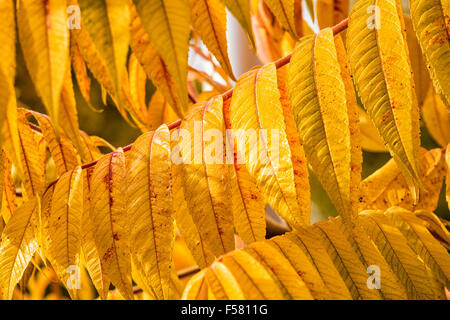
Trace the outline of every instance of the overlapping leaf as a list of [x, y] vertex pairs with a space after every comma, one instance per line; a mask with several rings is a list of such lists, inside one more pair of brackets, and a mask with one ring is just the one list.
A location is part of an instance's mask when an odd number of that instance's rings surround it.
[[177, 149], [173, 149], [176, 153], [175, 164], [181, 166], [181, 176], [184, 194], [192, 218], [210, 249], [216, 256], [234, 249], [233, 227], [231, 207], [229, 179], [229, 169], [227, 168], [224, 150], [224, 128], [222, 98], [218, 96], [192, 110], [188, 118], [181, 125], [181, 131]]
[[433, 84], [436, 90], [440, 95], [444, 104], [447, 106], [447, 110], [450, 110], [450, 3], [445, 0], [432, 0], [428, 1], [412, 0], [409, 3], [413, 25], [423, 53], [426, 59], [427, 64]]
[[361, 166], [361, 152], [358, 131], [358, 118], [356, 100], [342, 42], [339, 38], [334, 39], [332, 29], [324, 29], [316, 37], [310, 36], [304, 37], [297, 45], [289, 66], [288, 82], [291, 103], [298, 130], [304, 145], [307, 157], [317, 177], [324, 187], [338, 211], [346, 218], [357, 213], [356, 190], [359, 183]]
[[18, 208], [14, 215], [10, 219], [2, 234], [2, 240], [0, 250], [0, 287], [6, 289], [6, 298], [11, 299], [14, 289], [35, 253], [38, 249], [38, 244], [34, 234], [40, 208], [39, 200], [35, 197], [32, 197]]
[[175, 238], [172, 202], [170, 149], [170, 134], [167, 126], [163, 125], [154, 132], [147, 133], [138, 138], [134, 144], [127, 160], [127, 180], [128, 184], [127, 209], [130, 218], [131, 230], [130, 239], [132, 256], [134, 265], [142, 280], [148, 283], [148, 287], [152, 288], [157, 299], [169, 298], [170, 277], [172, 265], [172, 250]]
[[283, 28], [288, 31], [291, 36], [295, 39], [299, 38], [301, 34], [301, 23], [302, 19], [301, 10], [301, 1], [287, 0], [264, 0], [266, 4], [275, 16]]
[[377, 127], [380, 134], [408, 182], [414, 199], [418, 199], [418, 187], [420, 183], [419, 170], [417, 162], [419, 150], [419, 116], [406, 40], [403, 30], [404, 26], [401, 9], [396, 0], [378, 0], [375, 7], [370, 0], [359, 0], [354, 5], [351, 13], [347, 35], [347, 46], [350, 64], [355, 83], [364, 106]]
[[444, 155], [441, 149], [435, 149], [428, 151], [422, 148], [421, 152], [420, 165], [421, 173], [424, 183], [424, 189], [420, 190], [422, 195], [418, 203], [415, 203], [407, 184], [398, 167], [395, 161], [392, 159], [381, 168], [365, 179], [360, 185], [361, 191], [361, 195], [360, 200], [362, 209], [386, 209], [392, 206], [400, 206], [409, 210], [418, 209], [425, 209], [430, 211], [434, 211], [438, 205], [439, 195], [442, 186], [445, 169], [444, 166]]
[[61, 281], [67, 288], [72, 297], [77, 297], [76, 286], [68, 281], [71, 275], [71, 268], [79, 266], [80, 260], [81, 236], [81, 221], [83, 209], [83, 176], [81, 166], [63, 174], [56, 184], [52, 196], [50, 214], [48, 218], [48, 230], [46, 247], [47, 256]]
[[20, 0], [18, 3], [18, 23], [19, 37], [26, 64], [35, 87], [54, 123], [58, 125], [60, 97], [66, 71], [69, 65], [69, 30], [67, 27], [67, 0], [52, 0], [46, 1]]
[[148, 34], [151, 42], [166, 64], [169, 72], [173, 78], [180, 98], [180, 105], [181, 109], [175, 109], [181, 118], [188, 108], [187, 79], [187, 71], [188, 45], [190, 30], [190, 8], [188, 0], [133, 0], [142, 22], [142, 26]]
[[226, 6], [234, 16], [240, 24], [241, 26], [246, 32], [250, 42], [253, 48], [255, 48], [255, 41], [253, 36], [251, 19], [250, 12], [250, 0], [221, 0]]
[[226, 32], [226, 23], [227, 23], [225, 6], [221, 2], [220, 0], [190, 0], [193, 27], [195, 32], [199, 35], [209, 50], [217, 59], [222, 67], [231, 78], [234, 79], [232, 68], [229, 59]]
[[[234, 91], [230, 108], [230, 119], [237, 146], [238, 154], [237, 160], [240, 164], [245, 163], [247, 169], [269, 204], [285, 219], [294, 227], [309, 223], [309, 210], [308, 203], [299, 203], [295, 183], [293, 165], [291, 161], [291, 153], [286, 132], [286, 125], [284, 119], [283, 110], [278, 89], [276, 68], [274, 64], [268, 64], [260, 69], [248, 72], [239, 79]], [[305, 177], [306, 165], [302, 169], [303, 178]]]
[[127, 191], [125, 158], [122, 149], [118, 150], [101, 158], [97, 164], [91, 178], [90, 199], [90, 215], [93, 226], [93, 232], [102, 267], [106, 275], [125, 298], [132, 299], [131, 274], [131, 262], [129, 252], [129, 217], [127, 216], [126, 205], [127, 201], [126, 196]]
[[[113, 96], [117, 99], [120, 104], [122, 97], [121, 88], [124, 75], [130, 35], [129, 30], [130, 17], [129, 6], [129, 1], [125, 0], [103, 0], [94, 2], [86, 0], [79, 0], [81, 15], [83, 26], [89, 35], [101, 59], [103, 60], [112, 82], [114, 92]], [[83, 50], [79, 41], [79, 48]]]

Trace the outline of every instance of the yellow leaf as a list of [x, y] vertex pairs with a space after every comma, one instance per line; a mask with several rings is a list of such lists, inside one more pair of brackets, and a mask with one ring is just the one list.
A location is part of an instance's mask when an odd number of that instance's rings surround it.
[[158, 89], [168, 103], [179, 117], [183, 116], [184, 108], [183, 103], [188, 103], [180, 98], [180, 94], [175, 84], [174, 79], [171, 74], [170, 74], [166, 64], [150, 41], [149, 35], [146, 32], [142, 26], [141, 18], [137, 14], [134, 4], [131, 7], [131, 15], [132, 19], [131, 26], [131, 47], [137, 58], [142, 65], [147, 75]]
[[446, 200], [450, 211], [450, 142], [446, 147], [445, 157], [446, 169]]
[[415, 216], [421, 219], [423, 223], [433, 236], [441, 242], [441, 244], [445, 246], [450, 251], [450, 234], [445, 225], [438, 216], [429, 211], [425, 210], [418, 210], [414, 212]]
[[149, 103], [147, 111], [146, 120], [149, 129], [152, 130], [156, 129], [159, 125], [164, 124], [169, 124], [177, 120], [178, 118], [176, 114], [171, 107], [167, 101], [165, 100], [160, 91], [155, 91]]
[[286, 132], [286, 127], [280, 93], [278, 89], [276, 68], [274, 64], [268, 64], [258, 70], [251, 71], [241, 76], [236, 85], [231, 102], [230, 111], [231, 127], [235, 136], [238, 153], [237, 163], [244, 164], [269, 204], [293, 227], [309, 224], [310, 208], [298, 202], [294, 176], [294, 169], [291, 160], [291, 153]]
[[229, 171], [225, 162], [224, 143], [224, 126], [222, 106], [223, 102], [220, 95], [208, 101], [205, 105], [201, 104], [192, 110], [187, 119], [181, 123], [181, 140], [173, 151], [178, 159], [171, 158], [175, 161], [175, 166], [181, 166], [181, 176], [184, 194], [192, 218], [207, 245], [216, 256], [234, 249], [234, 240], [229, 181]]
[[96, 165], [91, 180], [90, 198], [91, 200], [90, 215], [93, 225], [93, 231], [97, 248], [105, 274], [118, 289], [122, 296], [127, 299], [132, 299], [131, 272], [131, 266], [129, 244], [129, 216], [127, 215], [126, 206], [127, 201], [126, 196], [127, 191], [125, 158], [122, 150], [118, 149], [113, 153], [103, 156]]
[[228, 51], [226, 29], [227, 25], [226, 12], [225, 7], [220, 0], [190, 0], [193, 27], [195, 32], [199, 35], [211, 53], [215, 56], [222, 67], [229, 76], [234, 80], [235, 80], [228, 55]]
[[5, 109], [0, 114], [0, 145], [7, 151], [15, 165], [20, 167], [19, 144], [17, 130], [17, 122], [16, 101], [14, 85], [15, 71], [16, 63], [15, 58], [16, 54], [15, 50], [16, 44], [16, 33], [15, 16], [14, 1], [8, 0], [0, 2], [0, 27], [2, 31], [0, 38], [0, 103]]
[[206, 270], [205, 277], [208, 285], [208, 289], [211, 291], [213, 296], [215, 300], [245, 300], [244, 294], [232, 274], [225, 266], [223, 263], [216, 261]]
[[41, 195], [44, 190], [45, 184], [45, 161], [37, 143], [34, 138], [34, 133], [30, 127], [26, 117], [26, 110], [20, 108], [18, 116], [20, 150], [21, 161], [23, 169], [23, 183], [27, 196]]
[[386, 152], [388, 151], [385, 147], [383, 139], [380, 136], [373, 122], [368, 115], [362, 108], [358, 106], [359, 121], [361, 137], [361, 144], [363, 149], [372, 152]]
[[12, 298], [13, 291], [16, 285], [22, 276], [29, 263], [38, 249], [38, 244], [33, 233], [40, 209], [38, 198], [32, 197], [19, 207], [9, 221], [2, 234], [2, 240], [0, 250], [0, 287], [6, 289], [5, 295], [8, 299]]
[[406, 36], [403, 32], [404, 24], [401, 10], [396, 0], [379, 0], [374, 7], [371, 0], [358, 0], [352, 8], [347, 35], [347, 46], [350, 64], [355, 83], [364, 106], [401, 170], [411, 190], [415, 202], [418, 198], [418, 187], [421, 183], [417, 161], [419, 154], [419, 113], [417, 103], [406, 41]]
[[448, 110], [443, 103], [440, 97], [434, 92], [433, 88], [430, 87], [424, 103], [422, 109], [422, 116], [428, 130], [435, 141], [444, 148], [450, 141], [450, 114]]
[[67, 26], [67, 0], [52, 0], [46, 1], [20, 0], [18, 3], [18, 23], [19, 37], [26, 64], [30, 75], [35, 87], [55, 125], [58, 126], [60, 97], [65, 75], [69, 65], [69, 30]]
[[[266, 234], [265, 207], [266, 204], [263, 196], [257, 187], [255, 179], [250, 175], [245, 165], [237, 163], [237, 156], [236, 145], [233, 150], [228, 150], [233, 153], [233, 166], [230, 170], [230, 177], [231, 193], [233, 209], [233, 217], [235, 228], [237, 233], [243, 240], [247, 244], [264, 239]], [[230, 107], [230, 98], [224, 102], [224, 118], [227, 129], [231, 128], [231, 122], [229, 109]], [[233, 141], [233, 136], [231, 131], [227, 131], [227, 137], [228, 141]]]
[[61, 94], [61, 102], [59, 112], [60, 125], [66, 134], [74, 144], [83, 162], [90, 162], [98, 159], [90, 151], [86, 143], [82, 137], [79, 129], [78, 116], [76, 105], [75, 95], [73, 87], [71, 71], [72, 70], [68, 69], [66, 75]]
[[338, 38], [334, 38], [332, 30], [328, 28], [323, 30], [315, 37], [309, 36], [304, 37], [297, 45], [289, 66], [288, 82], [291, 103], [294, 116], [300, 136], [305, 148], [306, 155], [314, 172], [332, 200], [334, 205], [340, 214], [346, 219], [355, 215], [357, 211], [357, 193], [356, 189], [359, 183], [361, 167], [361, 154], [356, 100], [352, 85], [342, 41]]
[[410, 16], [404, 14], [404, 19], [406, 30], [406, 37], [410, 56], [412, 69], [414, 74], [414, 78], [415, 88], [419, 108], [422, 108], [424, 102], [426, 98], [431, 82], [428, 70], [424, 59], [425, 59], [421, 51], [419, 42], [414, 31], [412, 20]]
[[405, 237], [409, 244], [428, 266], [432, 271], [434, 275], [441, 283], [447, 287], [450, 285], [450, 257], [447, 251], [429, 232], [420, 219], [412, 215], [411, 212], [401, 208], [394, 208], [389, 209], [386, 214]]
[[252, 48], [256, 48], [252, 30], [251, 16], [250, 11], [250, 0], [220, 0], [225, 4], [228, 9], [234, 16], [240, 24], [241, 26], [247, 34]]
[[61, 281], [67, 288], [72, 297], [77, 297], [77, 292], [76, 284], [69, 282], [72, 271], [70, 268], [79, 267], [80, 261], [81, 233], [81, 221], [83, 209], [83, 179], [81, 166], [75, 169], [65, 173], [61, 176], [55, 186], [51, 202], [51, 209], [48, 224], [48, 241], [47, 256]]
[[435, 149], [428, 151], [421, 149], [420, 168], [425, 189], [420, 189], [421, 195], [419, 202], [415, 204], [412, 196], [406, 182], [399, 169], [396, 162], [392, 159], [388, 161], [385, 165], [363, 181], [360, 186], [361, 192], [360, 202], [363, 209], [386, 209], [392, 206], [400, 206], [409, 210], [422, 209], [426, 209], [430, 211], [434, 211], [438, 205], [439, 195], [442, 186], [444, 171], [444, 157], [443, 152], [439, 149]]
[[309, 230], [304, 229], [298, 230], [286, 234], [286, 238], [300, 248], [317, 270], [319, 273], [325, 285], [330, 292], [332, 299], [351, 299], [352, 297], [345, 283], [341, 277], [333, 262], [327, 252], [326, 249], [316, 236], [314, 236]]
[[181, 299], [186, 300], [206, 300], [208, 296], [208, 289], [205, 277], [206, 270], [203, 270], [193, 276], [188, 283], [184, 291]]
[[121, 88], [124, 74], [126, 70], [126, 64], [130, 35], [129, 30], [130, 16], [128, 0], [102, 0], [93, 2], [88, 0], [79, 0], [83, 25], [82, 27], [86, 30], [98, 52], [106, 67], [113, 84], [114, 91], [112, 96], [116, 98], [119, 105], [122, 101], [122, 97]]
[[321, 240], [329, 255], [346, 284], [354, 299], [374, 300], [381, 299], [379, 292], [375, 290], [371, 290], [366, 283], [368, 276], [366, 269], [354, 251], [351, 245], [336, 224], [329, 223], [322, 221], [320, 221], [314, 224], [313, 231], [317, 237]]
[[1, 149], [0, 170], [0, 217], [3, 217], [4, 222], [7, 223], [10, 217], [15, 211], [17, 206], [16, 203], [16, 190], [12, 178], [11, 170], [12, 168], [12, 164], [5, 151], [6, 150]]
[[[344, 234], [363, 264], [365, 268], [369, 268], [371, 266], [378, 266], [382, 272], [382, 284], [379, 289], [380, 294], [383, 299], [390, 300], [404, 300], [409, 298], [406, 291], [395, 274], [387, 263], [382, 255], [361, 226], [357, 222], [353, 224], [351, 230], [344, 225], [339, 217], [329, 220], [329, 223], [333, 224]], [[367, 274], [371, 274], [370, 269], [366, 269]]]
[[170, 145], [170, 133], [167, 126], [163, 125], [154, 132], [145, 133], [135, 141], [127, 159], [127, 181], [128, 185], [127, 210], [129, 216], [131, 227], [130, 241], [131, 245], [131, 252], [137, 272], [141, 274], [141, 278], [151, 286], [156, 294], [156, 298], [163, 299], [169, 299], [170, 273], [172, 266], [172, 253], [175, 237], [175, 232], [172, 208], [171, 172]]
[[286, 129], [286, 135], [289, 145], [291, 153], [291, 160], [294, 172], [294, 181], [296, 189], [297, 201], [302, 207], [304, 211], [308, 211], [311, 206], [310, 193], [310, 189], [307, 162], [305, 152], [298, 132], [288, 94], [287, 71], [285, 68], [277, 69], [278, 84], [278, 88], [281, 96], [280, 100], [283, 108], [283, 112]]
[[[182, 175], [181, 167], [177, 165], [172, 165], [173, 175], [172, 187], [173, 193], [173, 201], [177, 204], [174, 208], [177, 227], [189, 250], [199, 267], [204, 268], [214, 261], [215, 256], [211, 251], [207, 245], [203, 234], [199, 232], [199, 227], [195, 224], [187, 206], [187, 203], [185, 198], [181, 175]], [[174, 137], [175, 137], [174, 141], [178, 140], [175, 131]]]
[[293, 38], [296, 39], [301, 35], [301, 30], [297, 30], [296, 20], [301, 19], [301, 15], [299, 16], [295, 16], [294, 4], [294, 0], [264, 0], [264, 1], [271, 11], [276, 17], [281, 26], [287, 31], [288, 31]]
[[109, 289], [110, 280], [107, 279], [101, 264], [101, 261], [98, 250], [95, 243], [95, 239], [93, 231], [94, 226], [90, 214], [90, 190], [91, 178], [94, 168], [92, 167], [83, 170], [83, 211], [81, 219], [81, 243], [83, 262], [86, 267], [94, 285], [102, 299], [106, 299]]
[[133, 0], [145, 30], [148, 33], [150, 40], [166, 64], [169, 71], [174, 80], [181, 101], [180, 105], [181, 109], [175, 109], [181, 118], [186, 111], [188, 106], [187, 79], [187, 65], [190, 30], [190, 6], [188, 0]]
[[286, 299], [290, 296], [278, 286], [270, 271], [248, 253], [242, 250], [236, 250], [219, 259], [228, 269], [239, 284], [241, 289], [244, 294], [245, 299], [250, 300], [275, 300]]
[[[37, 112], [30, 113], [36, 118], [39, 124], [53, 159], [59, 175], [60, 175], [75, 168], [79, 163], [78, 155], [71, 142], [60, 128], [54, 127], [50, 119], [46, 116]], [[60, 132], [57, 136], [56, 131]]]
[[450, 111], [450, 3], [446, 0], [433, 0], [427, 1], [411, 0], [409, 3], [412, 20], [416, 34], [425, 57], [433, 84], [436, 90], [440, 95], [444, 104]]
[[427, 277], [424, 276], [427, 272], [423, 263], [417, 259], [417, 255], [408, 245], [406, 240], [400, 232], [392, 225], [387, 217], [383, 215], [382, 211], [365, 210], [358, 216], [358, 221], [381, 252], [385, 259], [406, 289], [410, 299], [434, 299], [434, 295], [429, 285]]
[[78, 45], [74, 37], [71, 37], [70, 46], [70, 50], [71, 62], [74, 73], [81, 93], [87, 104], [93, 109], [91, 104], [90, 93], [91, 80], [88, 75], [86, 65], [81, 53]]
[[243, 250], [252, 255], [257, 261], [263, 265], [280, 288], [289, 299], [300, 300], [313, 300], [313, 297], [310, 292], [309, 289], [301, 278], [283, 255], [272, 246], [267, 246], [262, 242], [255, 242]]
[[348, 17], [349, 9], [349, 0], [317, 0], [316, 7], [318, 24], [320, 29], [330, 27], [338, 23]]
[[277, 236], [266, 242], [276, 248], [287, 259], [289, 264], [294, 268], [297, 273], [302, 279], [315, 299], [324, 300], [332, 299], [331, 293], [325, 285], [323, 280], [316, 268], [313, 262], [311, 262], [303, 251], [291, 240], [287, 237], [281, 236]]

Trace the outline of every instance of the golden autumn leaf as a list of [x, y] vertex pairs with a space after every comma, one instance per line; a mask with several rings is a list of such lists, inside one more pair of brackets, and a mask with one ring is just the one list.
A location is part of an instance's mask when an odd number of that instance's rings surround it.
[[[237, 158], [237, 145], [229, 152], [233, 152], [233, 167], [230, 168], [231, 174], [230, 185], [231, 183], [231, 193], [233, 209], [233, 220], [237, 233], [243, 240], [246, 244], [256, 241], [264, 239], [266, 232], [265, 209], [265, 200], [261, 192], [257, 187], [255, 179], [250, 174], [245, 164], [238, 163]], [[227, 129], [231, 129], [230, 108], [230, 99], [225, 101], [223, 106], [224, 110], [224, 120]], [[234, 137], [231, 131], [227, 131], [227, 137], [228, 141], [233, 141]]]
[[249, 39], [251, 46], [255, 49], [255, 44], [252, 30], [252, 26], [250, 12], [250, 0], [221, 0], [235, 17], [245, 31]]
[[40, 203], [37, 197], [32, 197], [19, 207], [6, 226], [2, 234], [2, 239], [0, 249], [0, 286], [6, 289], [6, 298], [11, 299], [15, 287], [38, 248], [38, 244], [34, 235], [33, 228], [35, 228], [36, 220], [38, 217]]
[[[358, 132], [358, 118], [356, 100], [352, 85], [342, 40], [334, 37], [331, 29], [325, 29], [316, 36], [306, 36], [297, 45], [290, 64], [288, 82], [291, 102], [294, 116], [300, 136], [305, 148], [306, 155], [314, 171], [340, 214], [347, 218], [355, 215], [357, 211], [357, 188], [360, 179], [361, 163], [361, 150]], [[303, 70], [303, 74], [297, 70]]]
[[431, 79], [436, 90], [439, 93], [444, 104], [450, 111], [450, 30], [450, 3], [445, 0], [433, 0], [427, 1], [411, 0], [409, 3], [413, 25], [419, 42], [426, 60]]
[[136, 7], [132, 4], [131, 9], [131, 48], [144, 69], [147, 75], [152, 81], [178, 116], [182, 116], [185, 108], [184, 103], [188, 103], [181, 96], [175, 84], [175, 81], [172, 75], [170, 74], [166, 64], [161, 56], [151, 42], [148, 34], [143, 28], [141, 20], [136, 11]]
[[69, 281], [71, 273], [70, 268], [80, 265], [81, 229], [81, 221], [83, 209], [83, 176], [81, 167], [78, 167], [73, 170], [67, 172], [62, 175], [56, 184], [52, 194], [50, 214], [48, 220], [47, 249], [46, 247], [47, 256], [61, 281], [67, 288], [72, 297], [77, 297], [77, 289]]
[[130, 21], [129, 0], [101, 0], [94, 3], [87, 0], [78, 0], [80, 7], [83, 27], [89, 35], [101, 59], [103, 60], [112, 82], [114, 96], [120, 104], [122, 100], [121, 86], [126, 64], [130, 36], [128, 28]]
[[444, 247], [437, 243], [433, 237], [419, 219], [411, 215], [407, 210], [398, 208], [391, 208], [386, 213], [386, 214], [404, 235], [413, 249], [431, 269], [432, 272], [436, 274], [436, 278], [443, 279], [443, 285], [448, 287], [450, 283], [450, 258], [449, 254]]
[[436, 142], [443, 147], [447, 145], [450, 141], [450, 114], [445, 106], [442, 101], [439, 95], [434, 92], [433, 88], [430, 88], [424, 102], [422, 109], [422, 116], [426, 126], [431, 135]]
[[359, 124], [361, 136], [361, 145], [363, 149], [368, 151], [375, 152], [386, 152], [388, 151], [385, 146], [383, 139], [380, 136], [378, 131], [373, 122], [365, 111], [360, 107], [358, 107], [359, 120]]
[[438, 205], [439, 195], [443, 183], [444, 165], [444, 155], [441, 149], [434, 149], [429, 151], [422, 149], [419, 163], [424, 186], [420, 191], [421, 196], [418, 203], [415, 203], [407, 184], [396, 163], [393, 159], [389, 160], [384, 166], [362, 181], [360, 186], [361, 192], [360, 200], [362, 209], [386, 209], [392, 206], [399, 206], [411, 210], [425, 209], [430, 211], [434, 211]]
[[113, 153], [103, 156], [97, 164], [91, 178], [90, 195], [90, 215], [93, 226], [93, 231], [95, 242], [101, 262], [102, 267], [106, 275], [118, 289], [122, 296], [128, 299], [132, 299], [131, 274], [131, 263], [129, 245], [129, 234], [130, 230], [129, 219], [126, 209], [126, 171], [125, 158], [122, 150], [118, 149]]
[[320, 28], [330, 27], [338, 23], [347, 17], [349, 13], [350, 1], [348, 0], [317, 0], [316, 6], [317, 10], [317, 21]]
[[[291, 153], [286, 132], [286, 125], [284, 120], [283, 109], [278, 88], [276, 68], [274, 64], [268, 64], [260, 69], [246, 73], [238, 80], [230, 106], [230, 117], [231, 127], [235, 133], [236, 143], [238, 154], [236, 163], [245, 163], [247, 169], [269, 204], [293, 227], [309, 223], [309, 210], [308, 203], [299, 203], [294, 176], [294, 169], [291, 160]], [[307, 168], [303, 167], [303, 177]]]
[[45, 158], [44, 158], [37, 142], [34, 137], [34, 133], [28, 123], [26, 116], [26, 112], [24, 109], [20, 109], [18, 113], [18, 122], [20, 149], [20, 153], [21, 165], [23, 169], [24, 187], [27, 195], [31, 197], [37, 195], [41, 195], [44, 190], [45, 178]]
[[231, 210], [229, 176], [224, 150], [224, 131], [222, 98], [218, 96], [203, 104], [193, 108], [188, 117], [181, 125], [178, 140], [178, 145], [172, 150], [176, 154], [171, 156], [175, 166], [180, 166], [181, 172], [181, 179], [187, 204], [194, 223], [198, 226], [199, 231], [210, 249], [216, 256], [234, 249], [233, 218]]
[[13, 213], [14, 213], [17, 207], [16, 200], [16, 191], [12, 177], [12, 162], [8, 157], [4, 149], [1, 150], [0, 169], [0, 211], [0, 216], [6, 224]]
[[301, 12], [296, 12], [294, 2], [294, 0], [264, 0], [266, 4], [274, 15], [275, 15], [279, 22], [282, 27], [289, 32], [290, 35], [295, 39], [299, 38], [301, 34], [301, 26], [299, 29], [296, 21], [301, 19]]
[[0, 99], [1, 105], [5, 107], [5, 111], [0, 113], [0, 145], [6, 149], [10, 155], [11, 159], [16, 165], [20, 165], [19, 144], [17, 133], [16, 97], [15, 95], [14, 84], [16, 61], [16, 32], [15, 17], [14, 0], [3, 1], [0, 5], [0, 26], [3, 31], [0, 36]]
[[172, 250], [175, 239], [172, 203], [170, 150], [170, 134], [167, 126], [163, 125], [155, 131], [141, 135], [133, 146], [127, 159], [128, 199], [127, 211], [129, 215], [131, 228], [130, 238], [133, 263], [142, 280], [147, 282], [147, 286], [152, 288], [157, 299], [169, 299], [170, 275], [172, 264]]
[[91, 177], [93, 172], [93, 168], [88, 168], [83, 173], [83, 210], [81, 220], [81, 245], [83, 264], [85, 265], [94, 285], [102, 299], [106, 299], [109, 289], [110, 282], [107, 278], [104, 272], [98, 250], [96, 245], [93, 231], [94, 226], [90, 214], [90, 193]]
[[172, 183], [173, 197], [174, 202], [178, 204], [175, 209], [175, 218], [177, 227], [186, 244], [187, 247], [196, 263], [202, 268], [206, 267], [214, 261], [215, 255], [208, 246], [205, 239], [205, 235], [199, 232], [199, 227], [194, 222], [193, 218], [190, 213], [187, 204], [181, 178], [181, 167], [177, 165], [172, 165], [173, 173], [173, 179]]
[[415, 33], [411, 17], [407, 15], [404, 15], [404, 19], [406, 30], [406, 36], [411, 62], [411, 64], [414, 76], [415, 89], [419, 108], [422, 108], [431, 84], [430, 78], [425, 61], [425, 59], [421, 51], [419, 43]]
[[173, 78], [180, 98], [180, 109], [175, 109], [181, 118], [187, 110], [188, 104], [187, 100], [188, 96], [187, 91], [187, 69], [188, 45], [190, 30], [190, 6], [188, 0], [133, 0], [137, 11], [141, 19], [143, 27], [148, 34], [152, 44], [167, 65], [167, 69]]
[[380, 292], [369, 289], [365, 281], [367, 278], [366, 268], [358, 258], [352, 249], [351, 245], [339, 229], [337, 225], [332, 223], [322, 222], [321, 221], [314, 224], [313, 233], [323, 244], [337, 269], [343, 278], [349, 290], [352, 295], [353, 299], [375, 300], [381, 298]]
[[446, 200], [450, 211], [450, 147], [450, 142], [446, 147], [445, 157], [446, 171], [446, 181], [445, 179], [446, 187]]
[[235, 80], [228, 54], [228, 49], [226, 35], [226, 30], [227, 24], [225, 7], [220, 0], [190, 0], [193, 27], [195, 32], [199, 35], [209, 50], [217, 59], [222, 67], [231, 78]]
[[83, 59], [80, 49], [74, 37], [71, 37], [70, 46], [70, 51], [71, 63], [80, 91], [88, 106], [92, 107], [91, 104], [90, 92], [91, 90], [91, 80], [88, 75], [86, 63]]
[[41, 98], [49, 114], [56, 126], [59, 124], [59, 113], [60, 97], [66, 71], [69, 65], [69, 30], [67, 27], [67, 1], [55, 0], [44, 1], [20, 0], [17, 6], [18, 7], [17, 20], [19, 33], [19, 37], [26, 64], [37, 92]]
[[[50, 119], [46, 116], [37, 112], [32, 112], [32, 114], [37, 120], [40, 126], [48, 147], [55, 163], [58, 173], [58, 175], [62, 175], [64, 173], [73, 169], [80, 164], [79, 162], [78, 155], [74, 147], [71, 142], [61, 129], [54, 127]], [[56, 132], [60, 132], [57, 134]]]
[[412, 299], [432, 299], [434, 294], [427, 281], [424, 281], [423, 276], [426, 272], [425, 266], [417, 257], [416, 253], [409, 247], [406, 239], [399, 230], [393, 228], [390, 220], [380, 211], [370, 211], [365, 211], [358, 217], [358, 221], [374, 242], [400, 280], [402, 284], [406, 289], [409, 297]]
[[419, 114], [413, 81], [411, 77], [411, 68], [406, 40], [403, 31], [404, 24], [401, 9], [395, 0], [385, 0], [377, 2], [377, 7], [370, 7], [372, 2], [365, 0], [358, 0], [352, 8], [347, 35], [347, 47], [354, 81], [363, 104], [373, 121], [393, 157], [397, 162], [410, 187], [414, 200], [418, 199], [418, 187], [420, 183], [419, 169], [417, 162], [419, 150]]

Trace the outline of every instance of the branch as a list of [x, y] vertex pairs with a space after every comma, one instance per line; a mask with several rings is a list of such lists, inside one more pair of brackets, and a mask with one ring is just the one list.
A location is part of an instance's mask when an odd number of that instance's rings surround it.
[[[348, 26], [349, 18], [344, 19], [344, 20], [332, 27], [333, 32], [335, 35], [345, 30]], [[279, 69], [289, 63], [292, 56], [292, 53], [273, 62], [278, 70]], [[233, 88], [221, 94], [224, 101], [230, 99], [233, 93]], [[169, 131], [180, 126], [182, 121], [183, 120], [179, 119], [174, 122], [168, 125]], [[96, 165], [98, 160], [82, 165], [82, 169], [86, 169]], [[123, 147], [124, 152], [131, 150], [132, 144], [130, 145]], [[32, 124], [29, 125], [37, 131], [40, 131], [40, 128]], [[49, 184], [52, 185], [57, 181], [55, 181]]]

